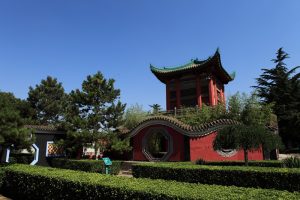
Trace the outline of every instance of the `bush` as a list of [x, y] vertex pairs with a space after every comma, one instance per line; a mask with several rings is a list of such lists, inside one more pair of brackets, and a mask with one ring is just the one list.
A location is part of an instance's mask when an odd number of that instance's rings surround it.
[[287, 158], [283, 160], [283, 163], [284, 167], [293, 168], [300, 168], [300, 159], [296, 157], [289, 157], [291, 158]]
[[248, 188], [229, 187], [182, 183], [172, 181], [128, 178], [112, 176], [68, 170], [34, 166], [20, 165], [12, 165], [7, 168], [5, 173], [6, 178], [4, 183], [5, 195], [15, 199], [28, 199], [32, 200], [49, 199], [62, 199], [66, 200], [81, 199], [107, 199], [105, 200], [116, 199], [118, 200], [123, 199], [164, 199], [168, 200], [175, 199], [189, 200], [196, 199], [300, 199], [300, 193], [292, 193], [284, 191], [269, 190]]
[[203, 159], [200, 158], [196, 160], [195, 163], [195, 164], [200, 165], [204, 165], [208, 163]]
[[192, 165], [173, 163], [156, 163], [154, 164], [139, 164], [132, 167], [133, 176], [137, 178], [146, 178], [157, 179], [174, 180], [184, 182], [208, 184], [226, 185], [228, 186], [233, 185], [243, 187], [275, 188], [281, 190], [300, 191], [300, 169], [276, 168], [259, 167], [219, 166]]
[[2, 166], [0, 166], [0, 192], [2, 192], [3, 180], [4, 182], [5, 176], [5, 168]]
[[29, 164], [34, 160], [34, 156], [33, 154], [25, 153], [11, 153], [9, 158], [9, 162], [13, 164], [16, 163], [25, 164]]
[[[88, 172], [105, 173], [105, 166], [103, 161], [101, 160], [75, 160], [60, 158], [54, 158], [50, 162], [52, 167], [66, 169], [76, 170]], [[111, 173], [111, 174], [115, 175], [118, 174], [121, 169], [122, 161], [112, 161], [112, 166], [110, 167]]]
[[[283, 163], [280, 161], [271, 161], [267, 160], [269, 161], [249, 161], [248, 166], [266, 167], [283, 167]], [[217, 162], [213, 161], [207, 161], [201, 165], [206, 165], [223, 166], [245, 166], [245, 162], [239, 161], [223, 161]], [[199, 163], [194, 163], [197, 164]]]

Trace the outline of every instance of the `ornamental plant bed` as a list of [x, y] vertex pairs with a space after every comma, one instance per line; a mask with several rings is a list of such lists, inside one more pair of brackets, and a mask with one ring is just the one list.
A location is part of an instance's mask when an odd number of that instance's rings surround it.
[[4, 177], [3, 190], [5, 194], [14, 199], [29, 199], [33, 200], [48, 199], [71, 199], [119, 199], [182, 199], [186, 200], [193, 199], [296, 199], [300, 199], [300, 192], [292, 192], [263, 189], [231, 187], [185, 183], [171, 181], [144, 179], [128, 178], [76, 171], [43, 167], [23, 165], [11, 165], [6, 168]]
[[[51, 161], [51, 166], [57, 168], [67, 169], [76, 170], [82, 171], [89, 172], [105, 173], [105, 166], [103, 161], [101, 160], [78, 160], [59, 158], [53, 158]], [[121, 169], [122, 161], [112, 161], [111, 172], [111, 174], [115, 175], [119, 173], [120, 169]]]
[[226, 185], [229, 186], [233, 185], [242, 187], [271, 188], [282, 190], [295, 191], [300, 191], [300, 169], [284, 168], [256, 167], [234, 166], [215, 166], [195, 165], [172, 163], [158, 163], [150, 164], [138, 164], [132, 166], [132, 172], [134, 177], [139, 178], [144, 178], [159, 179], [172, 180], [184, 182], [208, 184]]

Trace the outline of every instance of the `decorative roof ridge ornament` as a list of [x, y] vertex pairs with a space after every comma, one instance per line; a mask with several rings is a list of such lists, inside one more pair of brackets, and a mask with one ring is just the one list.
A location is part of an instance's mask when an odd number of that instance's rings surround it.
[[232, 79], [235, 79], [236, 75], [236, 72], [235, 71], [231, 73], [230, 76]]
[[135, 136], [138, 132], [144, 128], [152, 125], [156, 125], [158, 124], [167, 126], [173, 128], [179, 132], [190, 137], [197, 137], [207, 135], [224, 127], [230, 125], [239, 124], [239, 122], [231, 119], [220, 119], [194, 126], [192, 126], [181, 121], [176, 118], [168, 116], [161, 115], [157, 115], [155, 116], [150, 116], [143, 120], [131, 130], [127, 133], [129, 137], [131, 137]]
[[31, 124], [27, 124], [23, 126], [26, 128], [38, 130], [51, 131], [57, 131], [58, 129], [53, 125], [37, 125]]

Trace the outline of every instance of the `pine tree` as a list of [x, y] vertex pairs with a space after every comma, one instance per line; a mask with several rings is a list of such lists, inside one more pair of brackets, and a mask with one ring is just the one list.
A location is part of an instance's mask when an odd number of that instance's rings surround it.
[[68, 100], [68, 110], [66, 115], [66, 119], [68, 123], [68, 135], [80, 135], [82, 143], [77, 146], [83, 145], [88, 142], [93, 143], [96, 152], [98, 148], [104, 148], [101, 144], [100, 140], [107, 140], [107, 135], [117, 130], [118, 126], [120, 126], [123, 121], [123, 116], [125, 105], [120, 102], [120, 90], [114, 88], [114, 79], [105, 79], [102, 73], [98, 72], [91, 76], [89, 74], [82, 84], [82, 90], [79, 89], [71, 91]]
[[51, 78], [53, 77], [49, 76], [44, 80], [42, 80], [40, 84], [35, 86], [35, 88], [31, 87], [29, 88], [28, 99], [27, 99], [31, 106], [35, 110], [34, 118], [38, 123], [45, 124], [56, 124], [60, 122], [62, 118], [64, 110], [65, 105], [64, 100], [65, 102], [65, 93], [63, 88], [62, 83], [58, 83], [56, 78]]
[[9, 147], [14, 149], [18, 149], [29, 148], [32, 143], [34, 138], [31, 135], [31, 131], [23, 127], [23, 121], [20, 115], [17, 107], [17, 103], [19, 100], [14, 97], [13, 94], [9, 93], [0, 92], [0, 145], [2, 150], [0, 153], [0, 157], [2, 158], [3, 150]]
[[278, 117], [279, 133], [285, 143], [286, 147], [293, 145], [300, 145], [300, 132], [299, 134], [300, 126], [300, 83], [299, 76], [300, 78], [300, 73], [294, 74], [300, 66], [293, 68], [289, 71], [284, 62], [289, 56], [282, 48], [278, 49], [276, 58], [272, 60], [276, 65], [274, 68], [268, 69], [262, 69], [263, 72], [257, 80], [257, 86], [253, 87], [257, 89], [258, 94], [262, 99], [266, 103], [274, 103], [274, 112]]

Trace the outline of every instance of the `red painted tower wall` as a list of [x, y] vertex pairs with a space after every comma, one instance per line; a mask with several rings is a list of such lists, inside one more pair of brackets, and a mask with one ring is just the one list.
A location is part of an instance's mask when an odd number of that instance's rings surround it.
[[[216, 136], [216, 132], [206, 136], [193, 138], [190, 138], [190, 157], [191, 161], [194, 161], [200, 158], [209, 161], [223, 161], [240, 160], [244, 160], [244, 154], [242, 150], [240, 150], [234, 155], [230, 157], [224, 157], [217, 153], [213, 148], [213, 142]], [[248, 153], [249, 157], [249, 160], [263, 160], [263, 154], [262, 149], [251, 152]]]
[[154, 126], [150, 126], [143, 129], [137, 134], [132, 138], [133, 148], [133, 160], [140, 161], [147, 161], [147, 159], [144, 155], [142, 149], [142, 144], [143, 138], [147, 132], [150, 128], [164, 128], [169, 134], [171, 138], [172, 136], [173, 142], [173, 152], [169, 158], [168, 161], [184, 161], [184, 136], [173, 129], [169, 127], [161, 125], [152, 125]]

